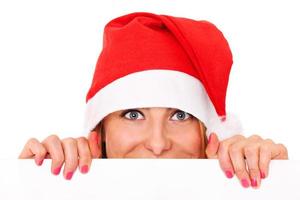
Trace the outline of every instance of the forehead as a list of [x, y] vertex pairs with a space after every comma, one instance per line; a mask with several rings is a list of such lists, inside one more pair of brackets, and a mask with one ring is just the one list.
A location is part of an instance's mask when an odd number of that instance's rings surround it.
[[167, 111], [181, 110], [177, 108], [161, 107], [140, 107], [138, 108], [131, 108], [120, 110], [113, 113], [115, 113], [122, 112], [130, 110], [136, 110], [151, 111], [160, 111], [169, 112]]

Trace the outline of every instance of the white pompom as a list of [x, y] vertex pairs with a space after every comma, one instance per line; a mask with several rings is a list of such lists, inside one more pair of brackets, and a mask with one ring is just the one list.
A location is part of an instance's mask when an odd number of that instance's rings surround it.
[[242, 134], [242, 125], [238, 117], [232, 114], [227, 114], [225, 120], [221, 120], [225, 118], [221, 117], [219, 117], [210, 119], [206, 125], [207, 129], [206, 134], [208, 138], [211, 133], [216, 133], [218, 136], [219, 140], [223, 140], [228, 138], [234, 135], [241, 134]]

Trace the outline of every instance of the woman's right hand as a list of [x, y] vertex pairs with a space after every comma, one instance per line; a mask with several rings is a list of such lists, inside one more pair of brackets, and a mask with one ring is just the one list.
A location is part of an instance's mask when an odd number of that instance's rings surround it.
[[77, 167], [79, 167], [80, 171], [84, 174], [88, 172], [91, 166], [92, 158], [101, 158], [101, 139], [96, 131], [94, 131], [89, 134], [88, 138], [83, 137], [75, 138], [71, 138], [71, 137], [60, 140], [60, 138], [56, 135], [51, 135], [41, 142], [39, 142], [36, 138], [32, 138], [28, 140], [19, 156], [19, 159], [35, 159], [35, 163], [39, 166], [41, 166], [45, 158], [52, 158], [51, 171], [54, 175], [58, 175], [60, 172], [63, 164], [65, 164], [63, 174], [66, 180], [70, 180], [72, 177]]

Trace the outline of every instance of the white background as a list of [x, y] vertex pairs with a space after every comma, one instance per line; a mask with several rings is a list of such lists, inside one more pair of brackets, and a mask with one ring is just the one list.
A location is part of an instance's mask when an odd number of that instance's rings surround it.
[[35, 137], [41, 140], [51, 134], [58, 134], [61, 138], [80, 136], [82, 129], [86, 94], [90, 86], [95, 65], [102, 46], [102, 31], [105, 24], [110, 20], [121, 15], [138, 11], [144, 11], [210, 21], [217, 25], [222, 31], [228, 40], [234, 56], [234, 63], [230, 79], [227, 100], [227, 110], [238, 115], [244, 126], [244, 135], [258, 134], [265, 138], [271, 138], [276, 142], [285, 144], [289, 151], [290, 158], [300, 160], [298, 117], [300, 111], [299, 78], [300, 27], [299, 23], [300, 13], [297, 1], [229, 1], [196, 1], [180, 0], [164, 1], [160, 0], [84, 1], [41, 1], [37, 0], [17, 1], [0, 1], [0, 131], [1, 135], [0, 144], [0, 158], [17, 158], [25, 143], [30, 137]]

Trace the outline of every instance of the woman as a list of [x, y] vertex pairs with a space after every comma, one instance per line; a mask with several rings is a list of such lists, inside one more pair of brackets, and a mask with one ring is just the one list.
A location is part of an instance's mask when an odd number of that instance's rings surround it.
[[282, 144], [276, 144], [270, 139], [265, 140], [256, 135], [246, 138], [240, 134], [241, 130], [238, 121], [226, 113], [225, 103], [227, 86], [232, 62], [232, 56], [228, 43], [219, 29], [209, 22], [149, 13], [132, 13], [112, 20], [105, 26], [104, 33], [103, 49], [99, 57], [90, 89], [87, 95], [86, 123], [84, 134], [90, 134], [86, 137], [61, 139], [54, 135], [50, 136], [41, 142], [33, 138], [28, 141], [18, 158], [35, 158], [36, 164], [41, 165], [44, 158], [52, 158], [52, 173], [56, 175], [60, 173], [61, 167], [65, 162], [64, 173], [65, 178], [70, 180], [78, 165], [82, 173], [87, 173], [90, 168], [92, 158], [106, 157], [111, 158], [217, 158], [222, 169], [228, 178], [232, 178], [234, 174], [240, 179], [242, 186], [258, 188], [260, 184], [261, 178], [265, 178], [268, 174], [269, 163], [271, 159], [288, 159], [287, 150]]

